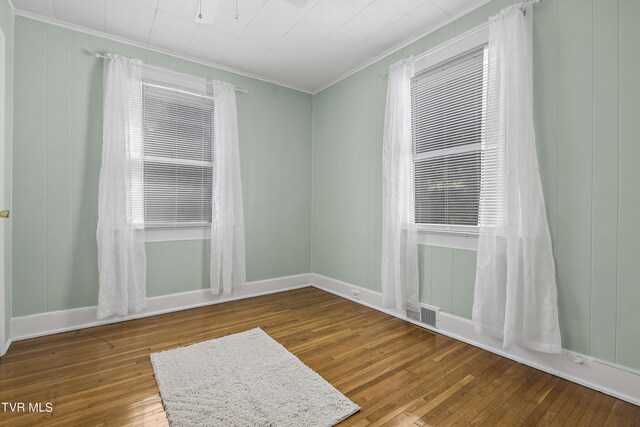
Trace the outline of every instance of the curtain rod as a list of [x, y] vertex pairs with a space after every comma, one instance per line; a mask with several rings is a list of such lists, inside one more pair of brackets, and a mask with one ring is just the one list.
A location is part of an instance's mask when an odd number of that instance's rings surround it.
[[[531, 6], [535, 4], [541, 3], [544, 1], [542, 0], [530, 0], [521, 4], [521, 10], [522, 10], [525, 15], [526, 13], [526, 9]], [[488, 24], [489, 23], [484, 23], [469, 31], [468, 33], [472, 33], [481, 29], [487, 26]], [[383, 73], [379, 73], [379, 78], [383, 78], [389, 74], [389, 71], [387, 71]], [[422, 57], [426, 52], [421, 54], [414, 58], [415, 59]], [[426, 51], [430, 53], [431, 50]]]
[[525, 2], [524, 2], [521, 7], [524, 8], [526, 8], [532, 5], [537, 4], [542, 2], [544, 0], [530, 0]]
[[[99, 58], [105, 59], [109, 59], [110, 58], [106, 55], [101, 53], [96, 53], [95, 56]], [[242, 88], [234, 87], [235, 92], [248, 93], [248, 91], [247, 90]], [[145, 65], [154, 68], [159, 68], [161, 67], [150, 66], [152, 65]], [[201, 96], [201, 94], [193, 93], [195, 95]], [[174, 89], [172, 88], [166, 87], [169, 89]], [[181, 92], [185, 92], [187, 91], [183, 91]]]

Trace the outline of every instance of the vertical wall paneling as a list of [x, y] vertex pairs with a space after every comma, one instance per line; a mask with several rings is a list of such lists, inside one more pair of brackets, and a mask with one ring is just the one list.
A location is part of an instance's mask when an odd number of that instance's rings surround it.
[[[393, 62], [437, 45], [481, 23], [514, 0], [494, 0], [312, 97], [304, 94], [140, 49], [19, 17], [15, 22], [13, 168], [12, 236], [13, 317], [51, 310], [94, 305], [97, 299], [96, 243], [97, 196], [102, 134], [102, 61], [89, 54], [98, 51], [112, 51], [137, 57], [153, 65], [168, 67], [191, 74], [223, 79], [250, 90], [238, 97], [248, 276], [249, 281], [309, 271], [313, 244], [313, 271], [375, 290], [380, 290], [381, 187], [382, 135], [387, 80], [379, 76]], [[542, 179], [557, 268], [560, 317], [564, 347], [640, 370], [640, 341], [632, 339], [639, 329], [640, 279], [637, 220], [640, 216], [638, 121], [640, 114], [640, 60], [638, 53], [640, 4], [635, 0], [549, 0], [534, 6], [534, 60], [535, 122]], [[473, 252], [426, 246], [420, 250], [422, 300], [464, 317], [471, 314], [475, 257]], [[160, 295], [208, 286], [208, 249], [206, 241], [148, 243], [148, 295]]]
[[[358, 83], [353, 85], [339, 84], [329, 89], [335, 103], [321, 108], [319, 114], [324, 118], [314, 123], [324, 144], [315, 146], [314, 155], [317, 164], [331, 165], [328, 169], [322, 166], [314, 168], [314, 181], [316, 200], [314, 247], [315, 265], [331, 277], [340, 277], [346, 282], [367, 287], [367, 251], [362, 249], [366, 246], [366, 230], [368, 210], [366, 202], [367, 176], [367, 144], [366, 137], [361, 137], [359, 133], [367, 121], [366, 106], [367, 96], [356, 96]], [[349, 116], [342, 113], [343, 108], [350, 112]], [[340, 109], [334, 107], [340, 104]]]
[[549, 1], [538, 4], [533, 10], [533, 22], [534, 32], [533, 36], [534, 86], [534, 120], [536, 136], [536, 143], [548, 221], [554, 249], [557, 249], [558, 195], [558, 162], [559, 78], [558, 74], [559, 52], [559, 1]]
[[560, 165], [558, 179], [558, 235], [556, 249], [559, 309], [564, 347], [583, 353], [589, 353], [591, 294], [592, 187], [593, 137], [592, 127], [593, 107], [593, 50], [592, 1], [574, 0], [565, 0], [559, 3], [559, 96], [558, 161]]
[[101, 106], [97, 101], [87, 106], [87, 100], [92, 96], [101, 96], [102, 88], [96, 83], [90, 86], [91, 78], [98, 79], [100, 61], [86, 54], [88, 50], [88, 35], [75, 32], [71, 34], [70, 83], [70, 116], [69, 120], [71, 144], [70, 162], [71, 160], [71, 204], [69, 214], [72, 226], [72, 250], [71, 285], [76, 305], [86, 301], [97, 301], [97, 287], [88, 285], [98, 281], [97, 270], [94, 265], [97, 254], [95, 235], [95, 226], [97, 219], [97, 195], [97, 185], [96, 174], [91, 165], [95, 165], [101, 154], [101, 147], [96, 144], [87, 144], [91, 136], [96, 137], [95, 131], [90, 130], [101, 124], [99, 115], [95, 110]]
[[147, 276], [147, 282], [154, 285], [147, 288], [148, 296], [151, 297], [189, 291], [195, 289], [203, 288], [202, 282], [195, 282], [196, 272], [195, 270], [197, 257], [195, 257], [194, 245], [196, 241], [178, 241], [174, 242], [155, 242], [146, 244], [146, 250], [148, 266], [154, 266], [148, 269]]
[[[11, 220], [14, 234], [13, 255], [13, 317], [47, 310], [46, 269], [46, 131], [45, 127], [46, 119], [46, 25], [35, 21], [26, 21], [19, 26], [20, 19], [16, 17], [15, 37], [14, 116], [14, 178], [13, 187], [14, 211]], [[18, 180], [16, 174], [22, 175]]]
[[[102, 148], [103, 61], [92, 54], [96, 52], [113, 52], [141, 59], [148, 64], [165, 67], [196, 76], [226, 80], [250, 91], [237, 96], [246, 234], [246, 268], [249, 281], [306, 273], [310, 271], [310, 184], [312, 99], [311, 95], [127, 45], [21, 17], [16, 17], [16, 90], [14, 194], [13, 230], [16, 240], [12, 265], [14, 270], [14, 316], [96, 305], [98, 292], [97, 249], [96, 242], [98, 187]], [[209, 241], [178, 241], [147, 243], [147, 295], [156, 296], [209, 287]], [[359, 200], [357, 206], [366, 204]]]
[[592, 271], [591, 290], [591, 355], [606, 360], [615, 360], [615, 354], [617, 303], [618, 213], [618, 136], [619, 126], [618, 119], [619, 111], [618, 107], [619, 63], [618, 48], [619, 42], [618, 19], [618, 0], [594, 0], [593, 23], [594, 56], [593, 61], [593, 172], [592, 229], [593, 234], [591, 267]]
[[443, 311], [452, 312], [453, 286], [453, 254], [454, 250], [449, 248], [433, 247], [431, 254], [431, 278], [432, 284], [431, 299], [429, 303], [441, 308]]
[[[534, 115], [538, 153], [548, 219], [554, 246], [559, 294], [559, 312], [564, 347], [640, 370], [640, 341], [634, 338], [640, 328], [640, 286], [640, 253], [638, 249], [640, 208], [639, 130], [637, 124], [640, 113], [640, 58], [638, 54], [640, 3], [636, 0], [547, 0], [533, 6], [534, 36]], [[380, 257], [379, 226], [371, 230], [377, 238], [363, 237], [345, 225], [359, 221], [362, 213], [372, 216], [381, 215], [381, 177], [370, 171], [371, 182], [364, 188], [334, 177], [347, 177], [352, 163], [341, 159], [350, 147], [366, 148], [370, 170], [380, 167], [386, 80], [378, 78], [393, 62], [436, 46], [475, 26], [517, 0], [493, 0], [462, 18], [441, 28], [314, 96], [314, 180], [314, 272], [347, 281], [366, 275], [370, 289], [379, 289], [379, 266], [362, 263], [358, 250]], [[420, 249], [421, 300], [462, 316], [471, 317], [475, 257], [470, 252], [436, 247], [425, 247]], [[366, 120], [354, 120], [352, 98], [366, 99], [373, 114]], [[368, 205], [344, 210], [344, 200], [361, 201], [361, 191], [373, 192], [362, 202]]]
[[[386, 102], [386, 90], [380, 90], [367, 91], [367, 87], [386, 87], [387, 79], [375, 74], [362, 74], [358, 77], [362, 80], [362, 90], [367, 92], [370, 97], [363, 106], [366, 111], [366, 119], [371, 125], [368, 129], [366, 137], [367, 173], [367, 206], [382, 206], [382, 193], [375, 188], [382, 182], [382, 145], [377, 143], [379, 135], [384, 131], [384, 120], [380, 120], [379, 117], [384, 117], [384, 106]], [[381, 289], [380, 277], [381, 265], [381, 249], [382, 209], [372, 211], [367, 217], [367, 238], [369, 242], [367, 246], [367, 282], [372, 289]]]
[[46, 245], [46, 265], [47, 309], [52, 311], [64, 309], [73, 298], [71, 270], [72, 256], [72, 229], [69, 212], [71, 204], [70, 129], [70, 45], [71, 35], [69, 31], [58, 27], [46, 26], [45, 106], [46, 110], [46, 142], [45, 211], [41, 212], [46, 222], [46, 233], [43, 237]]
[[640, 370], [640, 341], [637, 336], [640, 329], [640, 317], [639, 313], [640, 301], [640, 229], [637, 222], [640, 217], [640, 169], [638, 165], [640, 157], [640, 133], [638, 120], [640, 116], [640, 58], [638, 51], [640, 40], [640, 27], [637, 22], [640, 15], [640, 3], [636, 0], [620, 0], [620, 57], [619, 144], [620, 153], [619, 186], [618, 269], [619, 267], [617, 300], [618, 312], [616, 336], [617, 363]]
[[452, 303], [451, 312], [464, 317], [471, 318], [475, 284], [476, 260], [476, 252], [465, 250], [454, 250], [452, 264]]
[[418, 258], [419, 262], [420, 282], [421, 280], [420, 298], [421, 302], [431, 303], [433, 299], [432, 294], [433, 287], [432, 280], [432, 247], [423, 245], [422, 244], [419, 248]]

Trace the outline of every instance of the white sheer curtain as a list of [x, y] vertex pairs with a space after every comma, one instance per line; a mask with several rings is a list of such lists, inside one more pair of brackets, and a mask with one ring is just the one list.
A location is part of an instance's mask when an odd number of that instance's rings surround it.
[[[524, 15], [520, 4], [505, 9], [490, 20], [490, 38], [488, 48], [488, 80], [486, 140], [495, 146], [485, 147], [482, 160], [486, 164], [497, 161], [504, 164], [505, 175], [496, 179], [483, 178], [480, 212], [480, 234], [478, 247], [475, 292], [472, 318], [476, 332], [502, 339], [505, 349], [514, 344], [537, 351], [553, 353], [561, 351], [561, 339], [558, 320], [555, 269], [536, 152], [533, 117], [532, 58], [532, 14], [530, 8]], [[482, 202], [482, 196], [492, 191], [502, 193], [504, 210], [496, 222], [487, 220], [495, 217]]]
[[212, 80], [214, 99], [214, 138], [215, 150], [213, 181], [211, 250], [210, 271], [210, 286], [212, 294], [229, 293], [246, 283], [243, 209], [240, 164], [235, 87], [227, 83]]
[[146, 258], [143, 231], [143, 219], [133, 217], [134, 204], [142, 199], [133, 195], [142, 187], [142, 109], [141, 62], [118, 55], [107, 55], [104, 64], [103, 141], [99, 188], [98, 224], [97, 229], [99, 279], [100, 284], [97, 317], [102, 318], [113, 315], [124, 315], [144, 309], [146, 305]]
[[413, 168], [411, 126], [411, 79], [413, 75], [413, 58], [392, 64], [389, 72], [383, 142], [383, 212], [381, 281], [384, 307], [400, 310], [419, 311], [419, 284], [416, 240], [415, 236], [413, 200]]

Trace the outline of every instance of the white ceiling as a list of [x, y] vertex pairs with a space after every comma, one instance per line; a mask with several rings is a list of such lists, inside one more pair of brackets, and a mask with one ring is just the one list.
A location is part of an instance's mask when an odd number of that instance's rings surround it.
[[[307, 0], [238, 0], [239, 18], [234, 20], [236, 0], [220, 0], [214, 24], [197, 24], [194, 19], [199, 0], [12, 0], [16, 9], [133, 41], [139, 43], [226, 67], [313, 93], [343, 75], [378, 56], [447, 20], [452, 16], [483, 1], [479, 0]], [[293, 4], [304, 4], [300, 8]]]

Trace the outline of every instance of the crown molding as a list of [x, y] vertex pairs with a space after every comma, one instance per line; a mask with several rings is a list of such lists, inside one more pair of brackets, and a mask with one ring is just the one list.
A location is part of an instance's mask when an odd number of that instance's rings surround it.
[[301, 92], [313, 95], [317, 94], [388, 56], [417, 41], [491, 1], [492, 0], [479, 0], [443, 21], [433, 26], [413, 37], [387, 50], [314, 90], [305, 89], [276, 80], [270, 79], [220, 64], [169, 50], [152, 46], [103, 32], [72, 24], [53, 18], [47, 17], [18, 9], [14, 5], [12, 0], [6, 0], [15, 15], [76, 31], [154, 52], [170, 56], [231, 73], [241, 76], [276, 85]]
[[184, 60], [244, 77], [283, 87], [308, 94], [313, 94], [312, 91], [298, 87], [276, 80], [269, 79], [264, 77], [219, 64], [169, 50], [152, 46], [96, 30], [69, 23], [53, 18], [43, 16], [15, 8], [10, 0], [8, 0], [9, 4], [13, 11], [14, 15], [38, 21], [94, 36], [99, 37], [112, 41], [158, 53]]
[[468, 14], [474, 10], [491, 2], [493, 0], [479, 0], [453, 15], [451, 15], [445, 20], [433, 26], [413, 37], [385, 51], [368, 61], [345, 73], [339, 76], [315, 90], [312, 94], [315, 95], [351, 76], [392, 54], [410, 45], [428, 35]]

